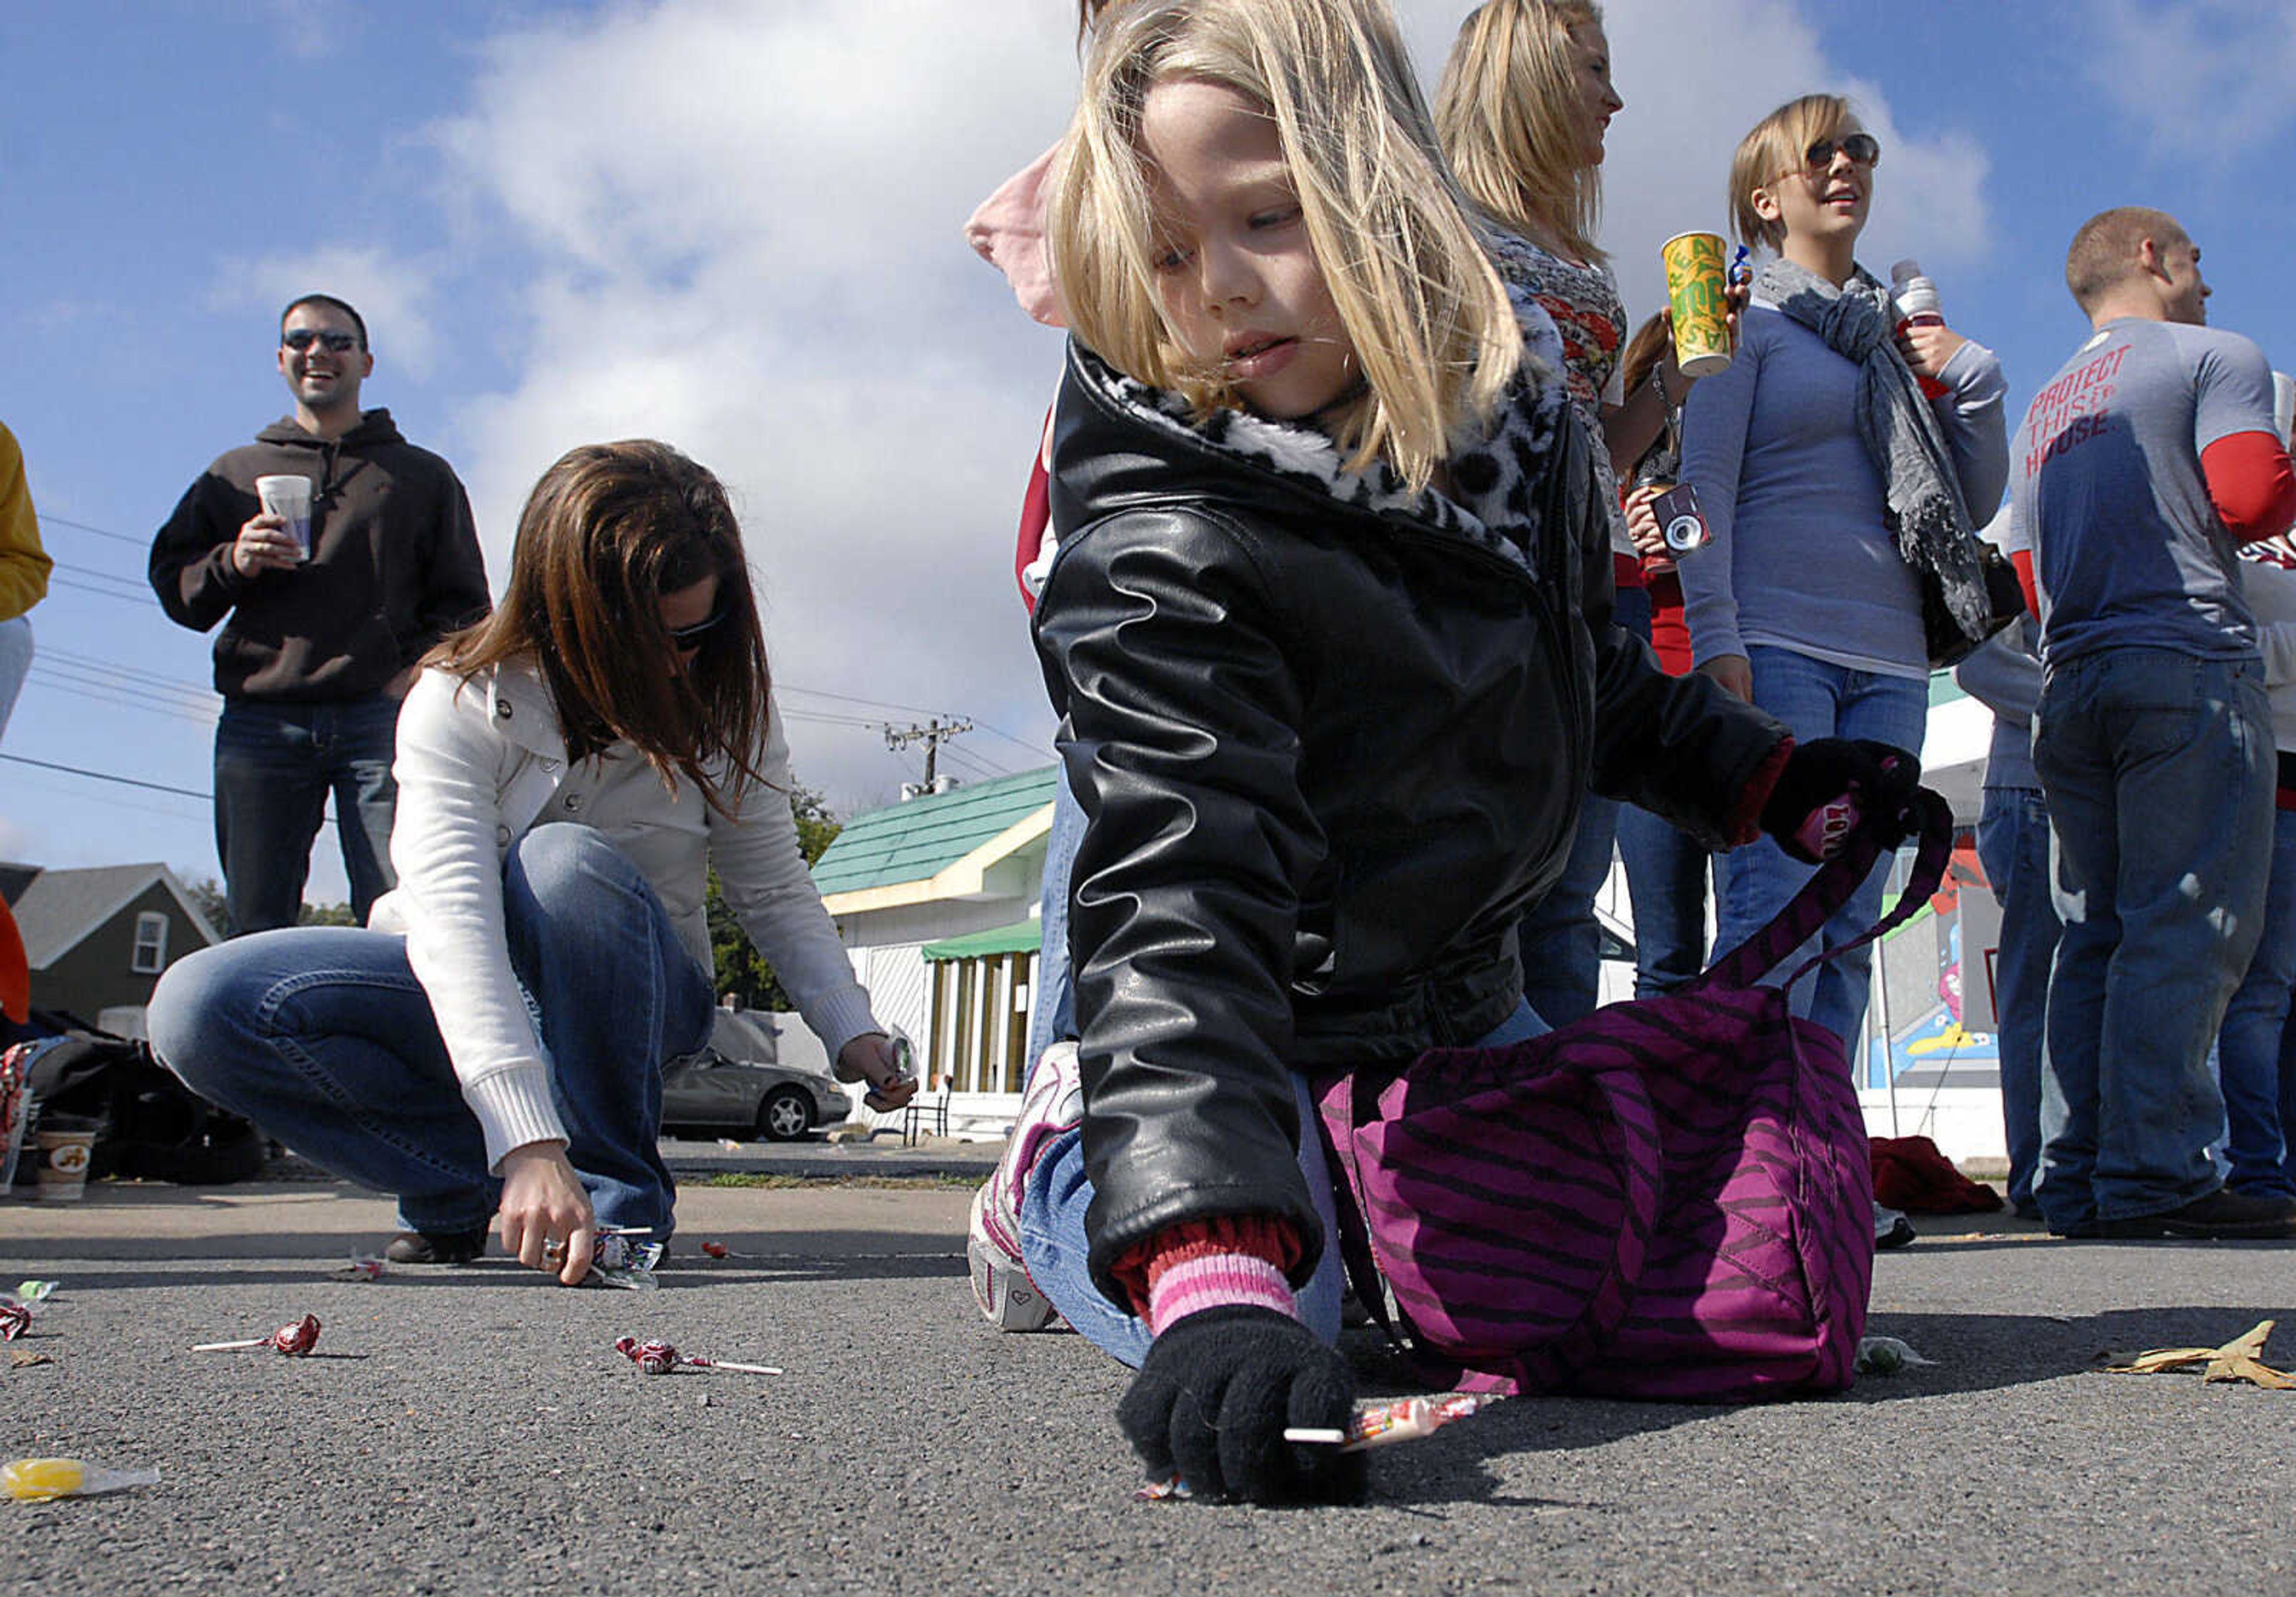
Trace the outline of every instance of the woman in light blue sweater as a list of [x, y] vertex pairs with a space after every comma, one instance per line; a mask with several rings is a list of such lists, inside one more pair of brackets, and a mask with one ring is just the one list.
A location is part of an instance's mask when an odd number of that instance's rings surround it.
[[[1857, 737], [1917, 751], [1925, 728], [1930, 660], [1923, 618], [1923, 569], [1947, 568], [1969, 535], [1971, 505], [1988, 515], [2006, 484], [2003, 378], [1994, 354], [1942, 325], [1898, 328], [1885, 290], [1855, 263], [1855, 246], [1867, 218], [1879, 148], [1839, 96], [1808, 95], [1779, 108], [1744, 137], [1733, 161], [1730, 192], [1734, 228], [1742, 242], [1778, 252], [1758, 279], [1733, 364], [1697, 385], [1685, 413], [1684, 476], [1697, 487], [1714, 539], [1681, 563], [1680, 575], [1697, 667], [1788, 724], [1797, 738]], [[1763, 925], [1811, 873], [1766, 840], [1727, 856], [1716, 946], [1729, 948]], [[1858, 949], [1825, 966], [1797, 990], [1795, 1010], [1840, 1035], [1859, 1060], [1869, 979], [1869, 958]], [[1885, 873], [1881, 869], [1821, 935], [1828, 946], [1860, 934], [1878, 915]]]

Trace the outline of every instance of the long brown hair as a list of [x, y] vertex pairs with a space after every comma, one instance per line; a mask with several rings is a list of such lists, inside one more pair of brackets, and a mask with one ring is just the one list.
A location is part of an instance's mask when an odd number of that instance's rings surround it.
[[[506, 594], [489, 618], [442, 642], [427, 661], [468, 680], [482, 670], [516, 661], [532, 663], [549, 688], [570, 760], [586, 758], [619, 741], [630, 743], [670, 787], [680, 774], [694, 782], [712, 807], [730, 816], [747, 782], [764, 780], [755, 763], [765, 735], [771, 678], [737, 522], [722, 486], [711, 472], [665, 443], [632, 440], [578, 446], [561, 457], [538, 480], [520, 516]], [[660, 600], [713, 576], [718, 578], [716, 621], [684, 662], [660, 617]]]

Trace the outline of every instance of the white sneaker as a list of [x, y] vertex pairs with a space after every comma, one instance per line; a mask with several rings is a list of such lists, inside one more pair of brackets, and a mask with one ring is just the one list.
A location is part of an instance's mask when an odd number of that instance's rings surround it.
[[998, 1164], [972, 1200], [968, 1229], [968, 1270], [978, 1306], [989, 1323], [1009, 1332], [1042, 1330], [1058, 1318], [1057, 1313], [1029, 1278], [1021, 1256], [1017, 1214], [1027, 1178], [1046, 1142], [1081, 1122], [1082, 1099], [1076, 1043], [1064, 1040], [1047, 1049], [1031, 1075], [1018, 1118]]

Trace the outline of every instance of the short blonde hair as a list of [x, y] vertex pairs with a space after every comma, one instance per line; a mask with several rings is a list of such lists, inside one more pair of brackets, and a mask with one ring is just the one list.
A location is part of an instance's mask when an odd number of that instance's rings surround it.
[[1156, 281], [1150, 172], [1142, 143], [1143, 111], [1151, 88], [1168, 79], [1198, 79], [1227, 87], [1267, 110], [1297, 192], [1308, 242], [1367, 382], [1341, 410], [1333, 431], [1352, 471], [1382, 459], [1414, 487], [1423, 487], [1464, 428], [1495, 410], [1521, 360], [1521, 335], [1510, 303], [1447, 171], [1387, 0], [1152, 0], [1103, 16], [1088, 60], [1078, 109], [1054, 166], [1048, 232], [1053, 265], [1070, 323], [1080, 341], [1129, 377], [1183, 395], [1202, 413], [1241, 406], [1222, 373], [1189, 360], [1164, 313]]
[[1443, 71], [1434, 107], [1437, 129], [1461, 186], [1472, 200], [1501, 225], [1541, 243], [1552, 242], [1582, 262], [1606, 258], [1595, 242], [1601, 208], [1601, 167], [1583, 161], [1571, 109], [1580, 95], [1571, 53], [1575, 29], [1602, 26], [1602, 11], [1595, 0], [1488, 0], [1465, 18]]
[[2064, 273], [2068, 288], [2085, 313], [2090, 311], [2120, 283], [2142, 271], [2139, 257], [2143, 243], [2149, 238], [2162, 250], [2190, 242], [2188, 234], [2173, 215], [2152, 208], [2130, 206], [2112, 209], [2094, 216], [2078, 229], [2069, 248]]
[[1783, 225], [1762, 217], [1754, 208], [1753, 192], [1771, 186], [1780, 176], [1801, 170], [1810, 144], [1835, 135], [1856, 118], [1850, 102], [1840, 95], [1814, 93], [1783, 104], [1757, 124], [1740, 142], [1730, 168], [1728, 200], [1734, 231], [1741, 244], [1780, 249], [1784, 238]]

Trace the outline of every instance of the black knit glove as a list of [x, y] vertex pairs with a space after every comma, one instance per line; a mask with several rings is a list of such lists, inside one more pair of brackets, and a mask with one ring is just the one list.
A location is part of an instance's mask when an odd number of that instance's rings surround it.
[[1795, 746], [1762, 810], [1760, 824], [1790, 856], [1813, 864], [1836, 855], [1853, 831], [1861, 826], [1878, 833], [1888, 845], [1906, 836], [1905, 813], [1921, 776], [1918, 758], [1901, 749], [1868, 740], [1823, 739]]
[[1118, 1407], [1118, 1421], [1155, 1483], [1178, 1477], [1198, 1498], [1238, 1498], [1253, 1503], [1359, 1501], [1365, 1471], [1362, 1454], [1343, 1454], [1332, 1444], [1288, 1444], [1282, 1435], [1286, 1427], [1345, 1429], [1352, 1418], [1354, 1386], [1351, 1369], [1338, 1350], [1325, 1346], [1301, 1323], [1270, 1308], [1236, 1306], [1205, 1309], [1177, 1321], [1156, 1338], [1136, 1380]]

